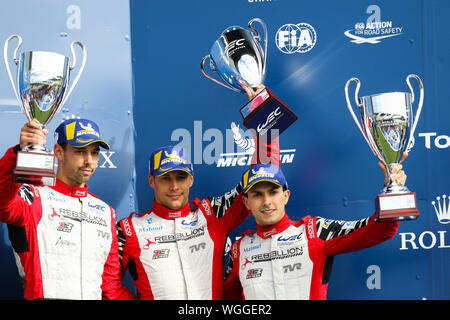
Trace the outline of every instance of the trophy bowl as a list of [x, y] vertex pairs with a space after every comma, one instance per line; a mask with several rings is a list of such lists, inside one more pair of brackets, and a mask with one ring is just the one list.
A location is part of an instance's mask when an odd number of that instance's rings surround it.
[[[255, 18], [248, 22], [248, 29], [237, 26], [231, 26], [225, 29], [211, 47], [210, 53], [201, 60], [200, 68], [205, 77], [220, 85], [236, 92], [247, 93], [255, 90], [265, 81], [267, 49], [267, 27], [263, 20]], [[260, 93], [254, 95], [250, 101], [240, 108], [240, 112], [244, 120], [243, 123], [245, 127], [252, 130], [265, 141], [271, 141], [289, 127], [298, 118], [291, 108], [268, 88], [264, 88]], [[261, 37], [257, 30], [252, 26], [254, 22], [258, 22], [264, 28], [264, 50]], [[205, 70], [205, 62], [210, 59], [210, 69], [219, 75], [220, 81], [208, 74]]]
[[[4, 61], [14, 93], [21, 108], [28, 120], [37, 119], [43, 128], [47, 125], [62, 108], [78, 81], [84, 69], [86, 61], [86, 48], [81, 42], [77, 41], [71, 43], [72, 60], [65, 56], [58, 53], [42, 51], [29, 51], [21, 53], [17, 58], [17, 52], [22, 43], [22, 38], [18, 35], [14, 34], [7, 39], [4, 45]], [[50, 185], [55, 185], [56, 177], [54, 172], [55, 160], [53, 153], [43, 146], [26, 146], [17, 153], [17, 161], [14, 173], [15, 181], [19, 183], [26, 183]], [[83, 60], [77, 75], [69, 89], [68, 86], [71, 70], [75, 68], [76, 60], [74, 45], [80, 46], [83, 51]], [[12, 39], [17, 39], [18, 43], [13, 54], [13, 60], [17, 67], [16, 84], [11, 73], [8, 56], [8, 46]]]

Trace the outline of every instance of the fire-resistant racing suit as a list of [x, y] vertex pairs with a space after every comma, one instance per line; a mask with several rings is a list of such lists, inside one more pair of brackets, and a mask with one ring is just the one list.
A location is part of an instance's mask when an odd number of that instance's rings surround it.
[[114, 209], [88, 191], [88, 187], [81, 188], [69, 186], [57, 179], [55, 187], [38, 187], [25, 184], [21, 185], [14, 183], [12, 173], [16, 163], [16, 154], [18, 146], [8, 149], [6, 153], [0, 160], [0, 221], [7, 223], [9, 236], [13, 249], [19, 271], [24, 283], [24, 295], [26, 299], [86, 299], [90, 300], [101, 299], [130, 299], [134, 297], [121, 283], [116, 226], [116, 213]]
[[327, 286], [334, 256], [338, 254], [350, 252], [370, 247], [392, 238], [396, 233], [398, 226], [398, 222], [374, 222], [374, 216], [355, 221], [343, 221], [307, 216], [297, 222], [293, 221], [285, 214], [281, 220], [274, 225], [267, 227], [257, 226], [257, 231], [248, 231], [243, 233], [241, 238], [232, 245], [230, 262], [226, 280], [224, 284], [224, 299], [277, 300], [299, 299], [326, 300]]
[[[127, 218], [121, 220], [118, 224], [119, 250], [123, 272], [128, 268], [134, 280], [141, 299], [157, 299], [172, 300], [197, 299], [201, 300], [214, 299], [221, 299], [223, 290], [224, 252], [227, 236], [232, 230], [250, 215], [242, 200], [242, 187], [239, 183], [234, 189], [219, 197], [208, 197], [201, 200], [197, 198], [193, 201], [193, 208], [187, 203], [183, 208], [176, 210], [170, 210], [155, 201], [151, 210], [142, 214], [133, 213]], [[279, 165], [279, 146], [278, 137], [267, 144], [255, 136], [257, 151], [253, 155], [253, 163], [259, 163], [264, 159], [271, 159], [272, 163]]]

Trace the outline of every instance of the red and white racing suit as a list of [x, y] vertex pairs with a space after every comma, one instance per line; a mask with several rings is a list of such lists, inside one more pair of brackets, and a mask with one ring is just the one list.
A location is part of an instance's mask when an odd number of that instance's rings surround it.
[[8, 231], [19, 271], [24, 283], [24, 295], [26, 299], [102, 299], [102, 290], [104, 299], [132, 299], [133, 295], [121, 283], [117, 236], [115, 228], [116, 220], [116, 211], [100, 199], [88, 192], [88, 188], [70, 187], [58, 179], [54, 187], [38, 187], [25, 184], [21, 185], [13, 182], [12, 172], [16, 163], [17, 146], [8, 150], [0, 160], [0, 221], [8, 224]]
[[327, 287], [334, 255], [350, 252], [370, 247], [392, 238], [396, 233], [398, 226], [398, 222], [386, 222], [374, 223], [374, 216], [355, 221], [343, 221], [307, 216], [303, 218], [298, 222], [291, 221], [286, 214], [279, 222], [269, 227], [261, 227], [257, 225], [257, 231], [246, 231], [242, 236], [232, 247], [230, 265], [227, 278], [224, 285], [224, 299], [262, 299], [278, 300], [299, 299], [326, 300]]
[[[240, 183], [233, 189], [222, 196], [194, 200], [192, 210], [188, 202], [183, 208], [176, 210], [170, 210], [154, 201], [152, 210], [139, 215], [133, 212], [128, 218], [120, 220], [117, 226], [119, 241], [119, 250], [123, 272], [128, 268], [135, 281], [135, 285], [142, 299], [159, 299], [174, 300], [197, 299], [201, 300], [210, 299], [221, 299], [223, 290], [224, 253], [227, 236], [231, 231], [247, 218], [250, 213], [246, 208], [242, 200], [242, 187]], [[252, 163], [270, 160], [279, 166], [279, 143], [277, 138], [268, 144], [261, 140], [256, 143], [258, 152], [254, 152]]]
[[220, 299], [222, 294], [223, 274], [224, 267], [223, 258], [227, 235], [249, 215], [249, 211], [245, 207], [242, 200], [242, 189], [239, 184], [235, 189], [221, 197], [207, 198], [200, 201], [197, 197], [193, 202], [194, 209], [190, 208], [189, 203], [177, 210], [170, 210], [154, 201], [152, 210], [139, 215], [133, 213], [127, 218], [120, 221], [118, 225], [119, 243], [123, 269], [129, 268], [141, 299]]

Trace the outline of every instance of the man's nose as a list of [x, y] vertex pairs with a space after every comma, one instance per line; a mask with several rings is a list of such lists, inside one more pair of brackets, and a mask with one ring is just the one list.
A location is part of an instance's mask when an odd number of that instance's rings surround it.
[[170, 184], [169, 186], [171, 190], [177, 190], [179, 188], [179, 184], [177, 180], [176, 179], [172, 179], [170, 180]]
[[85, 164], [89, 164], [89, 165], [93, 163], [94, 161], [93, 155], [91, 153], [87, 152], [85, 155], [84, 160]]
[[263, 204], [264, 206], [268, 206], [271, 205], [272, 199], [270, 196], [271, 195], [265, 194], [263, 194]]

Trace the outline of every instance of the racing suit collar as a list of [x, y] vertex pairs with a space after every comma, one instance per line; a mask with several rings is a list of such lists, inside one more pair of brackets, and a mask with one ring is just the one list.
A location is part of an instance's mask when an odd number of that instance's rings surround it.
[[84, 187], [73, 187], [66, 184], [57, 178], [55, 186], [51, 187], [53, 189], [65, 195], [67, 195], [73, 197], [86, 197], [88, 194], [88, 187], [86, 183]]
[[174, 219], [187, 216], [191, 211], [191, 210], [190, 206], [188, 201], [182, 208], [175, 210], [169, 209], [164, 206], [160, 204], [155, 200], [154, 199], [153, 207], [153, 211], [154, 213], [162, 218], [167, 219]]
[[274, 224], [269, 226], [261, 226], [257, 224], [256, 223], [257, 230], [257, 234], [264, 239], [265, 239], [271, 236], [282, 232], [288, 228], [291, 224], [291, 221], [286, 213], [285, 213], [281, 220]]

